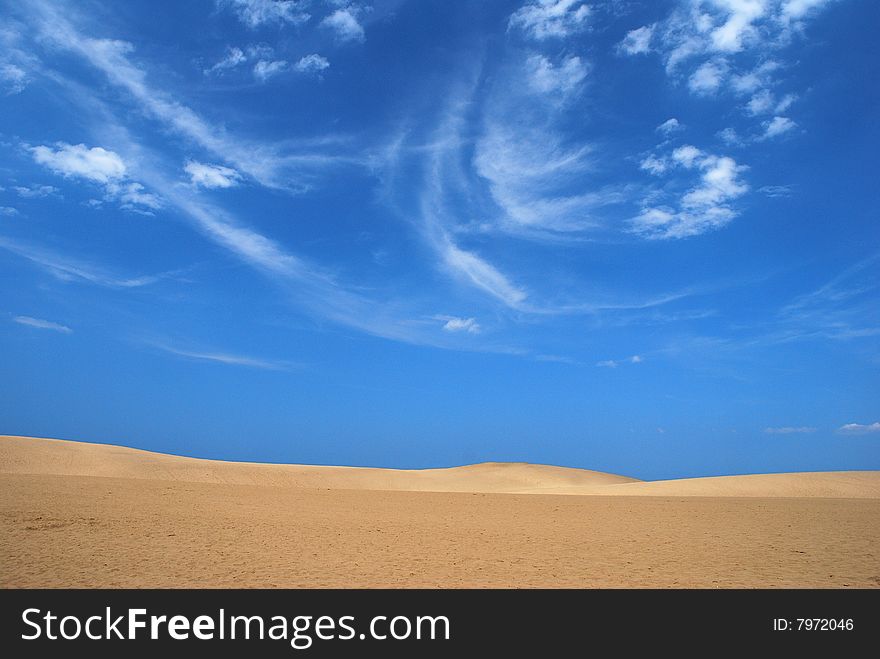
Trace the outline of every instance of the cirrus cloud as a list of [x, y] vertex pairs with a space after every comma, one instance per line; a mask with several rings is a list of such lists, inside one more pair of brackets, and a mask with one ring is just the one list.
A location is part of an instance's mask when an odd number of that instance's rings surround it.
[[838, 432], [842, 434], [856, 435], [880, 433], [880, 421], [867, 424], [851, 423], [845, 424], [838, 429]]

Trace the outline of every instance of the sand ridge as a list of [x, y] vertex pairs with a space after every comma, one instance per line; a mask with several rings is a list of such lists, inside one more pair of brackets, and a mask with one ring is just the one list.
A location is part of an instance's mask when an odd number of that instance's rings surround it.
[[232, 462], [181, 457], [113, 445], [0, 435], [0, 473], [129, 478], [151, 480], [328, 489], [571, 495], [784, 497], [880, 498], [880, 472], [870, 471], [786, 473], [696, 478], [647, 482], [625, 476], [581, 469], [523, 463], [485, 463], [448, 468], [409, 470], [372, 468]]
[[581, 469], [521, 463], [486, 463], [448, 468], [409, 470], [372, 468], [233, 462], [182, 457], [111, 445], [26, 437], [0, 436], [0, 473], [131, 478], [152, 480], [329, 489], [344, 489], [505, 493], [547, 488], [572, 488], [586, 490], [598, 486], [635, 482], [634, 478]]

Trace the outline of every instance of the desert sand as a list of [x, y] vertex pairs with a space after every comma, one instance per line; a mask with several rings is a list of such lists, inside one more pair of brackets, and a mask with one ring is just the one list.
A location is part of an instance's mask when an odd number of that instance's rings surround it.
[[571, 468], [515, 463], [489, 463], [444, 469], [408, 470], [221, 462], [165, 455], [116, 446], [0, 435], [0, 587], [862, 587], [880, 587], [880, 472], [834, 472], [737, 476], [645, 482], [623, 476]]

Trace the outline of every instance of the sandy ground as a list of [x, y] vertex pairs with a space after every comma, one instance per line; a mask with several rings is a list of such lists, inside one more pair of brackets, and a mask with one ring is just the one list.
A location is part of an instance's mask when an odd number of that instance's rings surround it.
[[212, 462], [161, 455], [119, 447], [0, 436], [0, 584], [4, 587], [837, 587], [880, 587], [880, 472], [848, 472], [712, 478], [648, 483], [597, 472], [533, 465], [492, 463], [452, 469], [407, 471]]

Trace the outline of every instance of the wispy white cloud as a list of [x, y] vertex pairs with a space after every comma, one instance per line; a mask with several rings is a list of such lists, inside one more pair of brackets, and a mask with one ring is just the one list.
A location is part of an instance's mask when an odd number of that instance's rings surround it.
[[19, 214], [19, 212], [16, 208], [12, 207], [4, 206], [0, 206], [0, 215], [9, 217], [14, 216]]
[[622, 194], [617, 189], [569, 193], [576, 176], [583, 175], [589, 166], [587, 156], [592, 149], [587, 145], [568, 149], [563, 145], [559, 137], [539, 126], [530, 127], [518, 132], [509, 124], [489, 122], [485, 133], [477, 142], [474, 160], [477, 173], [488, 182], [491, 196], [503, 213], [496, 228], [525, 237], [531, 236], [539, 239], [558, 238], [565, 234], [575, 234], [597, 227], [595, 211], [603, 206], [619, 202]]
[[0, 248], [4, 249], [35, 264], [56, 278], [62, 281], [81, 281], [110, 288], [137, 288], [155, 283], [161, 279], [173, 276], [171, 272], [167, 273], [129, 278], [120, 277], [92, 264], [65, 256], [41, 247], [0, 236]]
[[343, 42], [363, 42], [365, 39], [365, 32], [363, 27], [359, 22], [356, 15], [358, 13], [356, 8], [352, 7], [347, 7], [338, 9], [323, 19], [320, 25], [333, 31], [337, 39]]
[[452, 271], [462, 276], [473, 284], [511, 307], [516, 307], [526, 300], [527, 294], [523, 289], [514, 284], [502, 273], [495, 267], [476, 254], [459, 247], [447, 238], [443, 258]]
[[569, 55], [561, 61], [559, 65], [555, 65], [544, 55], [537, 54], [528, 58], [526, 66], [529, 83], [533, 89], [541, 93], [548, 94], [558, 93], [563, 95], [567, 95], [578, 89], [588, 73], [588, 65], [578, 56]]
[[450, 332], [463, 332], [473, 334], [477, 334], [481, 332], [481, 327], [474, 317], [466, 318], [443, 315], [439, 315], [434, 317], [443, 323], [443, 330]]
[[654, 175], [660, 175], [666, 172], [670, 165], [665, 158], [660, 158], [650, 155], [643, 158], [640, 162], [640, 169], [648, 172]]
[[817, 428], [805, 426], [796, 427], [792, 426], [783, 426], [781, 427], [768, 427], [763, 430], [767, 434], [778, 434], [782, 435], [795, 434], [805, 434], [817, 432]]
[[192, 184], [206, 188], [227, 188], [235, 186], [239, 184], [241, 180], [241, 176], [233, 169], [220, 165], [216, 165], [206, 164], [195, 161], [188, 161], [183, 169], [190, 175]]
[[788, 197], [792, 195], [792, 186], [786, 185], [765, 185], [757, 190], [770, 198]]
[[362, 163], [357, 158], [336, 156], [319, 153], [282, 153], [286, 145], [253, 143], [232, 136], [221, 127], [212, 126], [193, 110], [180, 102], [175, 96], [148, 84], [146, 71], [132, 63], [130, 56], [134, 49], [130, 43], [111, 39], [94, 39], [83, 34], [62, 14], [57, 6], [40, 0], [34, 0], [29, 18], [33, 21], [44, 43], [75, 53], [107, 76], [111, 83], [126, 91], [139, 108], [232, 166], [265, 186], [294, 191], [301, 191], [308, 188], [302, 172], [318, 170], [341, 163]]
[[607, 368], [616, 368], [625, 364], [641, 364], [645, 359], [639, 355], [632, 355], [632, 356], [622, 360], [612, 359], [601, 360], [596, 363], [596, 367]]
[[289, 65], [287, 61], [281, 60], [260, 60], [253, 66], [253, 73], [255, 78], [261, 82], [265, 82], [269, 79], [282, 73], [288, 69]]
[[763, 126], [764, 130], [763, 134], [760, 138], [764, 139], [771, 139], [789, 132], [797, 128], [797, 123], [786, 117], [775, 116], [772, 120], [765, 122]]
[[211, 362], [226, 365], [253, 368], [264, 370], [288, 370], [298, 365], [289, 361], [277, 360], [271, 360], [244, 355], [221, 352], [187, 350], [161, 343], [150, 343], [149, 345], [170, 354], [192, 360]]
[[22, 68], [14, 64], [8, 63], [4, 64], [0, 64], [0, 84], [4, 88], [6, 95], [13, 95], [21, 93], [26, 87], [29, 81], [27, 74]]
[[693, 168], [699, 159], [703, 157], [703, 152], [699, 149], [691, 145], [684, 145], [677, 148], [671, 153], [671, 159], [676, 163], [688, 168]]
[[700, 95], [709, 95], [715, 93], [720, 87], [727, 73], [728, 69], [726, 62], [722, 59], [705, 62], [695, 70], [688, 80], [688, 86], [691, 91]]
[[159, 210], [163, 208], [163, 204], [160, 198], [150, 192], [146, 192], [144, 187], [141, 183], [135, 182], [127, 182], [119, 183], [110, 181], [105, 188], [106, 192], [106, 198], [118, 201], [123, 209], [136, 211], [149, 215], [151, 211]]
[[880, 433], [880, 422], [868, 423], [870, 424], [849, 423], [845, 424], [838, 429], [838, 432], [843, 434], [856, 435]]
[[308, 3], [301, 0], [216, 0], [219, 7], [232, 9], [241, 21], [250, 28], [257, 28], [267, 24], [283, 24], [288, 23], [296, 25], [307, 22], [311, 15], [305, 11]]
[[880, 316], [876, 302], [880, 284], [878, 269], [880, 254], [875, 254], [852, 265], [826, 283], [805, 294], [798, 296], [779, 310], [779, 322], [782, 328], [777, 339], [781, 341], [810, 339], [853, 340], [880, 335]]
[[619, 52], [629, 55], [645, 54], [651, 52], [651, 42], [654, 30], [654, 24], [630, 30], [618, 45]]
[[789, 25], [801, 21], [817, 11], [834, 0], [784, 0], [781, 4], [780, 17], [785, 24]]
[[302, 73], [319, 73], [330, 67], [330, 63], [328, 59], [318, 54], [310, 54], [300, 58], [294, 66], [296, 71]]
[[[55, 75], [62, 91], [68, 92], [68, 100], [83, 113], [95, 133], [113, 145], [113, 152], [125, 154], [119, 157], [130, 171], [160, 195], [168, 210], [189, 221], [195, 229], [249, 266], [269, 277], [290, 303], [316, 317], [377, 336], [411, 343], [453, 347], [457, 342], [451, 339], [444, 341], [434, 332], [407, 321], [413, 316], [389, 296], [382, 297], [381, 303], [365, 294], [359, 287], [348, 287], [331, 272], [297, 256], [276, 240], [254, 229], [221, 207], [200, 196], [193, 196], [190, 186], [183, 186], [164, 172], [176, 169], [177, 165], [168, 163], [162, 168], [160, 155], [133, 139], [114, 110], [94, 94], [60, 75]], [[61, 280], [80, 280], [111, 287], [133, 287], [153, 282], [166, 275], [134, 280], [123, 280], [96, 267], [31, 246], [13, 242], [0, 237], [0, 246], [15, 252], [37, 264]]]
[[589, 6], [579, 0], [538, 0], [522, 7], [512, 14], [508, 24], [510, 29], [518, 29], [528, 36], [537, 40], [543, 40], [553, 38], [562, 38], [581, 31], [587, 28], [591, 11]]
[[248, 59], [243, 51], [237, 47], [229, 47], [227, 51], [226, 55], [220, 60], [204, 71], [205, 75], [218, 75], [233, 69], [246, 62]]
[[673, 117], [667, 120], [658, 126], [657, 125], [656, 131], [667, 136], [683, 130], [683, 126], [678, 119]]
[[743, 49], [744, 41], [754, 41], [758, 36], [754, 23], [766, 13], [766, 2], [762, 0], [716, 0], [715, 5], [727, 13], [723, 22], [712, 29], [709, 34], [711, 43], [715, 50], [727, 52], [737, 52]]
[[[518, 62], [508, 70], [497, 72], [482, 104], [482, 128], [474, 144], [472, 161], [475, 173], [484, 180], [493, 201], [501, 212], [493, 223], [493, 229], [538, 240], [573, 239], [600, 224], [596, 214], [603, 208], [621, 202], [621, 188], [593, 187], [587, 174], [593, 166], [591, 144], [572, 140], [565, 127], [569, 119], [569, 97], [576, 95], [586, 74], [586, 63], [578, 57], [568, 57], [561, 66], [552, 67], [543, 55], [529, 57], [523, 70]], [[524, 71], [530, 83], [526, 90], [517, 81]]]
[[29, 199], [36, 198], [41, 198], [51, 196], [55, 196], [59, 194], [59, 189], [53, 186], [34, 184], [29, 186], [14, 186], [13, 188], [20, 197]]
[[729, 146], [739, 146], [743, 144], [743, 140], [734, 128], [730, 127], [726, 127], [717, 133], [717, 135], [722, 142]]
[[782, 69], [782, 64], [778, 61], [774, 59], [767, 59], [753, 68], [748, 69], [740, 73], [734, 73], [730, 79], [730, 86], [735, 93], [745, 95], [752, 94], [763, 91], [768, 91], [773, 84], [773, 76]]
[[66, 334], [70, 334], [73, 330], [65, 325], [42, 319], [26, 316], [13, 316], [13, 321], [19, 324], [39, 329], [44, 329]]

